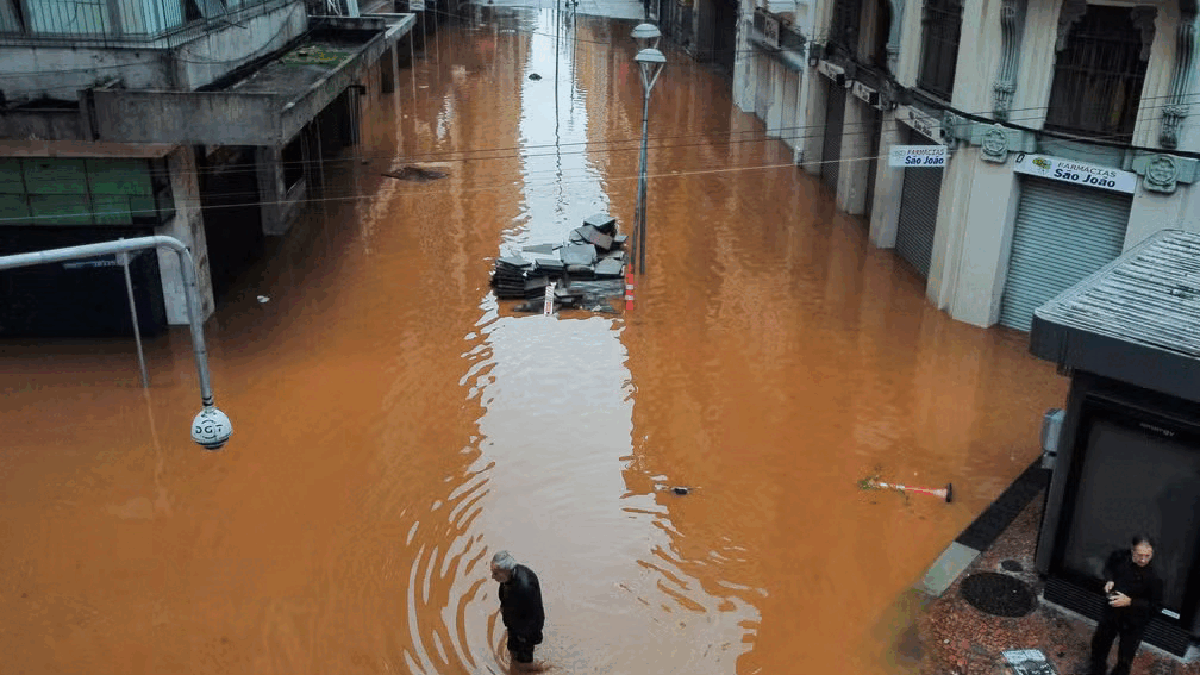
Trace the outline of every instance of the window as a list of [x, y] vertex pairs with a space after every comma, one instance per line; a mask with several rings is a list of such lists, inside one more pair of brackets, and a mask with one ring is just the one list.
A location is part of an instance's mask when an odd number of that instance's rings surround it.
[[164, 160], [128, 159], [0, 158], [0, 225], [95, 225], [108, 226], [165, 224], [175, 214], [167, 166]]
[[862, 6], [860, 0], [836, 0], [834, 6], [828, 41], [830, 47], [848, 57], [853, 58], [857, 53], [857, 46]]
[[1071, 28], [1064, 47], [1057, 56], [1045, 128], [1120, 141], [1130, 141], [1133, 132], [1146, 70], [1148, 54], [1146, 36], [1136, 24], [1145, 24], [1145, 18], [1135, 20], [1135, 9], [1111, 6], [1088, 6], [1079, 23]]
[[887, 48], [892, 19], [890, 5], [888, 0], [874, 0], [870, 43], [867, 48], [868, 52], [866, 59], [869, 64], [885, 72], [889, 69]]
[[923, 33], [922, 56], [918, 87], [946, 101], [951, 101], [955, 76], [957, 56], [960, 41], [963, 9], [961, 0], [926, 0], [922, 15]]

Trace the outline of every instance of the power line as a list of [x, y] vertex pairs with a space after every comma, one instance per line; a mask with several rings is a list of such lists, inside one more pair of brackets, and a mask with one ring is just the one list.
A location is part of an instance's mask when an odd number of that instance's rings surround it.
[[[734, 173], [785, 168], [801, 168], [797, 163], [790, 161], [785, 163], [703, 169], [686, 171], [676, 170], [666, 173], [651, 174], [649, 178], [671, 178], [724, 173]], [[511, 188], [512, 180], [506, 180], [495, 184], [470, 187], [438, 188], [421, 187], [408, 190], [410, 194], [450, 193], [459, 194], [481, 192]], [[49, 220], [74, 217], [118, 215], [133, 213], [149, 213], [145, 211], [122, 211], [94, 212], [90, 211], [71, 214], [59, 214], [21, 218], [0, 218], [0, 222], [38, 220]], [[315, 203], [344, 202], [378, 198], [378, 194], [352, 193], [345, 195], [310, 198], [305, 201]], [[886, 154], [843, 158], [835, 160], [805, 161], [803, 165], [848, 164], [887, 158]], [[284, 205], [292, 203], [288, 200], [255, 200], [236, 204], [208, 206], [209, 209], [233, 208], [244, 208], [249, 206]], [[568, 185], [594, 182], [597, 178], [589, 173], [594, 170], [583, 168], [590, 175], [563, 180], [561, 175], [555, 184]], [[636, 180], [636, 175], [620, 176], [607, 175], [603, 179], [609, 182], [615, 181]], [[190, 199], [183, 203], [194, 206], [202, 206], [200, 199]], [[555, 169], [525, 175], [526, 180], [541, 173], [559, 172]], [[252, 193], [222, 193], [225, 197]]]
[[[1041, 134], [1082, 143], [1096, 142], [1101, 137], [1082, 138], [1065, 134], [1060, 134], [1042, 129], [1034, 129], [1013, 124], [1012, 121], [1041, 120], [1041, 115], [1031, 117], [1017, 118], [1011, 117], [1007, 120], [993, 120], [987, 119], [974, 121], [998, 124], [1019, 130]], [[522, 32], [532, 35], [537, 35], [558, 41], [579, 42], [602, 45], [612, 47], [615, 43], [573, 37], [563, 38], [559, 36], [532, 30], [525, 30], [518, 28], [511, 28], [515, 32]], [[992, 113], [992, 110], [973, 112], [961, 111], [949, 106], [938, 105], [943, 111], [965, 116], [979, 116]], [[435, 9], [426, 12], [462, 19], [471, 19], [471, 16]], [[1050, 110], [1048, 105], [1011, 109], [1009, 112]], [[1173, 93], [1161, 96], [1140, 98], [1139, 102], [1161, 99], [1174, 99]], [[236, 62], [240, 59], [225, 61], [186, 61], [193, 63], [215, 64]], [[1139, 106], [1139, 111], [1151, 110], [1169, 105], [1174, 105], [1175, 101], [1161, 106]], [[1134, 146], [1123, 146], [1122, 149], [1144, 150], [1153, 152], [1160, 150], [1153, 148], [1138, 148]], [[1171, 154], [1185, 156], [1193, 156], [1189, 153], [1176, 151]], [[691, 59], [686, 59], [690, 68], [696, 65]], [[286, 26], [286, 23], [271, 39], [279, 35]], [[78, 89], [78, 86], [59, 87], [65, 89]], [[784, 130], [800, 129], [805, 127], [789, 127]], [[757, 49], [743, 50], [741, 51], [752, 52], [757, 52]], [[1196, 96], [1200, 98], [1200, 94], [1189, 94], [1188, 96]], [[57, 88], [45, 88], [42, 90], [48, 90]], [[673, 44], [668, 38], [668, 44]], [[504, 24], [492, 24], [498, 26]], [[45, 72], [56, 72], [54, 71], [41, 71]]]
[[[331, 164], [360, 162], [364, 160], [386, 159], [391, 161], [455, 163], [565, 156], [582, 155], [592, 156], [636, 151], [637, 147], [595, 147], [638, 143], [638, 138], [629, 137], [615, 140], [536, 144], [503, 148], [481, 148], [462, 150], [435, 151], [417, 154], [399, 155], [395, 152], [356, 154], [321, 159], [299, 160], [278, 163], [282, 168], [315, 166], [320, 163]], [[779, 128], [776, 136], [756, 129], [741, 131], [706, 133], [699, 132], [669, 136], [655, 136], [649, 148], [659, 151], [710, 145], [715, 147], [774, 141], [803, 141], [823, 137], [828, 124], [820, 125], [798, 125]], [[875, 122], [868, 121], [848, 127], [858, 127], [857, 132], [843, 127], [842, 138], [874, 135], [877, 131]], [[224, 174], [257, 172], [259, 168], [255, 162], [221, 169]], [[176, 175], [205, 175], [214, 173], [214, 169], [199, 169], [193, 172], [176, 172]], [[755, 134], [754, 138], [740, 138], [725, 140], [713, 137], [732, 136], [736, 134]], [[676, 139], [691, 140], [695, 142], [666, 143], [657, 141]], [[563, 153], [562, 146], [583, 146]], [[529, 150], [555, 150], [551, 152], [533, 153]], [[788, 131], [811, 132], [787, 135]], [[225, 193], [232, 197], [248, 193]], [[1182, 126], [1193, 126], [1198, 123], [1190, 122]], [[1102, 140], [1109, 137], [1100, 136], [1093, 139]], [[1041, 119], [1032, 117], [1016, 119]], [[1111, 138], [1123, 136], [1115, 134]]]
[[[322, 162], [344, 162], [375, 158], [419, 160], [419, 159], [464, 162], [468, 160], [530, 158], [541, 156], [562, 156], [562, 146], [585, 146], [581, 150], [570, 154], [609, 152], [624, 152], [625, 148], [614, 147], [624, 143], [634, 143], [639, 139], [631, 138], [625, 139], [532, 145], [503, 148], [481, 148], [422, 153], [417, 155], [397, 156], [395, 152], [384, 154], [359, 154], [333, 158], [279, 162], [280, 167], [305, 166]], [[816, 137], [816, 134], [782, 135], [786, 132], [825, 129], [826, 125], [798, 125], [777, 128], [775, 136], [763, 135], [757, 130], [720, 132], [703, 134], [697, 133], [655, 137], [656, 141], [667, 139], [702, 139], [697, 143], [658, 143], [652, 147], [658, 150], [712, 143], [713, 135], [729, 135], [756, 134], [755, 138], [732, 139], [727, 144], [761, 142], [771, 140], [805, 140]], [[1010, 124], [1015, 121], [1040, 120], [1040, 115], [1025, 117], [1009, 117], [1010, 125], [1025, 131], [1046, 135], [1054, 133]], [[862, 132], [847, 131], [843, 125], [843, 136], [874, 134], [874, 121], [866, 121], [857, 126], [864, 128]], [[1105, 140], [1100, 136], [1084, 138], [1061, 135], [1057, 137], [1087, 144]], [[224, 169], [226, 173], [257, 171], [257, 164], [248, 164], [243, 168]], [[529, 149], [554, 148], [556, 152], [543, 155], [528, 154]], [[1016, 108], [1011, 112], [1048, 110], [1048, 106], [1032, 106], [1025, 108]], [[1170, 103], [1162, 106], [1140, 106], [1142, 112], [1174, 104]], [[480, 153], [516, 153], [481, 157]], [[611, 46], [611, 43], [587, 40], [586, 42]], [[961, 115], [972, 115], [973, 113], [950, 110]], [[202, 174], [209, 170], [201, 169], [190, 173]], [[1174, 97], [1168, 96], [1150, 97], [1143, 100]], [[983, 120], [988, 123], [1002, 123], [997, 120]], [[555, 36], [529, 31], [550, 38]], [[1157, 149], [1143, 148], [1145, 150], [1161, 152]], [[598, 145], [610, 146], [606, 148], [594, 148]], [[688, 60], [688, 66], [697, 65]], [[1190, 154], [1175, 152], [1178, 156]], [[679, 90], [668, 85], [668, 89]], [[1114, 133], [1113, 138], [1122, 136]]]

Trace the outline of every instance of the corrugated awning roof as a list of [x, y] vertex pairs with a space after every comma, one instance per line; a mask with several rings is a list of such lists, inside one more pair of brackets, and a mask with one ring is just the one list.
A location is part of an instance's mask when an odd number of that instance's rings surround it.
[[1039, 357], [1056, 363], [1065, 370], [1079, 369], [1193, 400], [1200, 400], [1200, 234], [1167, 229], [1153, 235], [1104, 268], [1035, 310], [1030, 350]]

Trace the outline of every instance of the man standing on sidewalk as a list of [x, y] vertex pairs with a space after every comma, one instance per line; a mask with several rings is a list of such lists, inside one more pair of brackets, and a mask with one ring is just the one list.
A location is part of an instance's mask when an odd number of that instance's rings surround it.
[[1117, 663], [1110, 675], [1129, 675], [1132, 662], [1149, 621], [1160, 611], [1163, 583], [1150, 563], [1153, 556], [1153, 544], [1149, 537], [1140, 535], [1133, 538], [1131, 548], [1116, 551], [1110, 555], [1104, 570], [1104, 592], [1108, 598], [1091, 644], [1091, 675], [1104, 675], [1109, 652], [1115, 638], [1119, 638]]
[[544, 622], [544, 614], [539, 582], [535, 573], [527, 567], [519, 564], [507, 551], [500, 551], [494, 555], [491, 565], [492, 578], [500, 583], [499, 592], [502, 619], [508, 633], [507, 646], [517, 669], [532, 669], [534, 647], [543, 641], [542, 631]]

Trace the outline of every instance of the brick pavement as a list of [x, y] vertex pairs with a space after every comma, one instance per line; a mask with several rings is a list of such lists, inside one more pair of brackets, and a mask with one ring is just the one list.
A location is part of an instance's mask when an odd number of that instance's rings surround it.
[[[918, 634], [921, 647], [920, 673], [931, 675], [998, 675], [1004, 672], [1000, 652], [1012, 649], [1040, 649], [1060, 675], [1086, 675], [1087, 649], [1095, 623], [1083, 617], [1040, 601], [1034, 612], [1020, 618], [995, 617], [975, 609], [960, 594], [961, 581], [969, 574], [987, 571], [1012, 575], [1029, 584], [1040, 595], [1043, 586], [1034, 571], [1033, 559], [1042, 510], [1044, 493], [1040, 488], [990, 542], [982, 541], [979, 527], [970, 543], [982, 544], [983, 551], [940, 596], [930, 602], [918, 620]], [[1184, 663], [1160, 650], [1143, 645], [1135, 659], [1132, 675], [1200, 675], [1200, 663]], [[1003, 561], [1014, 561], [1021, 566], [1021, 571], [1009, 571], [1000, 566]], [[992, 513], [993, 526], [1010, 507], [1014, 501]], [[1109, 661], [1115, 658], [1115, 647]]]

